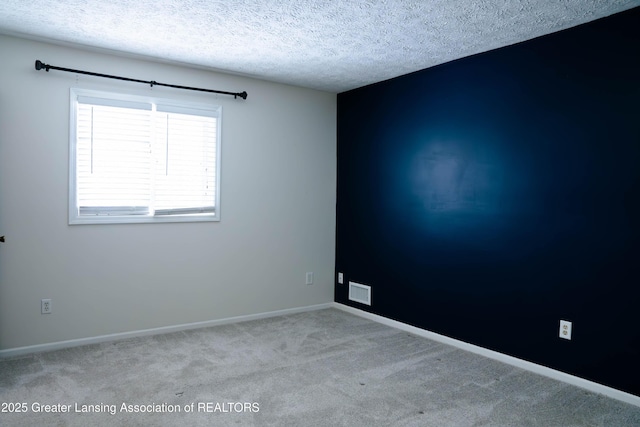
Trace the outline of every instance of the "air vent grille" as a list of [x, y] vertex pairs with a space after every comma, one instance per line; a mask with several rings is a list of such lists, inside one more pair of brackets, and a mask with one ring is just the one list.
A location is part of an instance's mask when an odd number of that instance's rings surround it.
[[371, 287], [369, 286], [349, 281], [349, 300], [365, 304], [371, 306]]

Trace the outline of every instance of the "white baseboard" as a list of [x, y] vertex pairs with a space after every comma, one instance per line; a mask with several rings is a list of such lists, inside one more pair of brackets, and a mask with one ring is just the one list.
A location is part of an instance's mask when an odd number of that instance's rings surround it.
[[592, 392], [596, 393], [640, 407], [640, 397], [572, 375], [543, 366], [458, 340], [377, 315], [339, 303], [333, 303], [333, 307], [358, 316], [392, 327], [426, 338], [446, 344], [505, 363], [510, 365], [579, 387]]
[[274, 311], [255, 314], [232, 317], [221, 319], [191, 323], [120, 333], [62, 341], [50, 343], [0, 350], [0, 359], [19, 356], [34, 353], [57, 350], [67, 348], [99, 343], [152, 335], [163, 334], [187, 330], [241, 322], [266, 318], [312, 311], [334, 307], [334, 303], [327, 303], [315, 305]]

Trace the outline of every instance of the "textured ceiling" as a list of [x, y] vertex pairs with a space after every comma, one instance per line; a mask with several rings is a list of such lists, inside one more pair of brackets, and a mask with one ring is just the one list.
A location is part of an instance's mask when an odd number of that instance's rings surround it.
[[[350, 1], [310, 0], [2, 0], [0, 7], [0, 33], [134, 54], [333, 92], [340, 92], [440, 64], [455, 59], [515, 43], [591, 21], [640, 5], [640, 0], [357, 0]], [[54, 58], [39, 58], [58, 66]]]

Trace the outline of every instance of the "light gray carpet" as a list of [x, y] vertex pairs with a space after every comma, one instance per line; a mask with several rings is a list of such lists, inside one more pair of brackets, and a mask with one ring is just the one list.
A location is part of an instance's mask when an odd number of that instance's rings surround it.
[[[0, 403], [26, 403], [28, 413], [0, 413], [0, 426], [175, 426], [469, 426], [640, 426], [640, 408], [633, 406], [436, 342], [409, 334], [335, 309], [311, 312], [143, 338], [73, 348], [0, 361]], [[123, 411], [123, 405], [160, 405], [156, 413], [132, 413]], [[52, 409], [69, 408], [71, 413], [34, 413], [33, 409], [47, 405]], [[99, 413], [76, 413], [76, 405], [81, 410], [90, 406], [108, 411]], [[181, 413], [167, 413], [168, 405], [178, 405]], [[193, 403], [194, 412], [184, 412]]]

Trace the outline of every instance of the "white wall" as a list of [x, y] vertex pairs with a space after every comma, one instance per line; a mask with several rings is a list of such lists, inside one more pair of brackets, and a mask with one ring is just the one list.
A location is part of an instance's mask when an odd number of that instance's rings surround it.
[[[0, 350], [4, 349], [300, 307], [333, 301], [336, 179], [336, 95], [274, 83], [52, 45], [0, 35], [0, 235], [6, 235], [6, 243], [0, 244]], [[223, 106], [221, 186], [221, 223], [181, 223], [122, 225], [67, 225], [68, 183], [69, 90], [71, 86], [171, 97], [216, 103]], [[148, 86], [56, 71], [35, 71], [35, 59], [54, 65], [169, 83], [233, 91], [248, 91], [247, 101], [226, 96]], [[40, 315], [40, 299], [52, 298], [53, 314]], [[314, 286], [304, 285], [306, 271], [314, 272]]]

